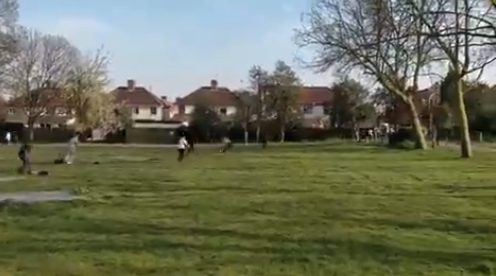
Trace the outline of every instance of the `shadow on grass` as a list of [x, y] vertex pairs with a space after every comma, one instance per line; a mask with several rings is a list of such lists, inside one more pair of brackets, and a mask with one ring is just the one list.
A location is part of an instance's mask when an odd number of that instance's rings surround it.
[[342, 220], [354, 222], [362, 224], [377, 225], [398, 228], [409, 229], [432, 230], [440, 232], [454, 232], [464, 234], [489, 234], [496, 233], [496, 226], [490, 225], [488, 221], [476, 220], [450, 219], [434, 219], [410, 221], [384, 218], [351, 218], [343, 217]]
[[443, 185], [438, 185], [439, 188], [444, 190], [448, 190], [450, 192], [455, 192], [472, 191], [476, 190], [483, 191], [496, 191], [496, 186], [480, 185], [476, 185], [470, 186], [462, 185], [442, 184]]
[[[386, 264], [395, 263], [400, 260], [408, 260], [427, 264], [434, 263], [469, 269], [479, 266], [482, 261], [496, 261], [493, 252], [483, 251], [474, 252], [433, 250], [414, 248], [405, 248], [390, 244], [381, 243], [368, 240], [360, 240], [332, 238], [299, 238], [269, 233], [253, 233], [236, 230], [205, 228], [207, 227], [166, 226], [155, 224], [145, 224], [126, 222], [115, 220], [99, 220], [83, 218], [40, 224], [25, 222], [10, 226], [20, 230], [49, 235], [49, 239], [34, 238], [3, 244], [0, 258], [13, 258], [15, 254], [32, 253], [69, 253], [75, 251], [84, 251], [96, 254], [103, 251], [124, 252], [146, 252], [158, 254], [165, 254], [175, 250], [188, 251], [197, 251], [215, 255], [227, 252], [258, 255], [259, 254], [270, 254], [272, 258], [287, 262], [307, 262], [311, 259], [318, 258], [330, 258], [338, 256], [358, 260], [370, 260]], [[180, 242], [178, 237], [188, 238], [190, 242]], [[393, 221], [376, 221], [373, 223], [393, 223]], [[67, 238], [67, 234], [73, 234], [74, 238]], [[107, 237], [103, 241], [102, 236]]]

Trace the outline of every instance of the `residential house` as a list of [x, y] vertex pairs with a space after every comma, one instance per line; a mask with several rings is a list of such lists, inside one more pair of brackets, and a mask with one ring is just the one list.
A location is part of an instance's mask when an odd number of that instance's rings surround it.
[[63, 91], [59, 88], [47, 87], [34, 90], [30, 93], [34, 94], [38, 94], [35, 101], [29, 102], [25, 96], [14, 97], [7, 103], [7, 111], [5, 115], [5, 121], [9, 123], [21, 123], [27, 126], [29, 118], [27, 114], [29, 111], [36, 115], [36, 119], [33, 126], [36, 128], [54, 128], [67, 126], [67, 123], [74, 118], [74, 112], [68, 108], [66, 102], [63, 97]]
[[173, 117], [180, 120], [189, 120], [190, 116], [193, 112], [196, 105], [205, 105], [217, 112], [222, 119], [228, 119], [235, 115], [239, 106], [239, 100], [235, 93], [231, 92], [228, 88], [218, 86], [217, 80], [211, 80], [210, 86], [203, 86], [199, 88], [182, 98], [177, 98], [175, 103], [176, 107], [172, 112]]
[[[297, 102], [301, 109], [303, 117], [302, 122], [303, 126], [315, 128], [324, 128], [329, 126], [329, 120], [330, 110], [334, 94], [330, 88], [325, 86], [303, 86], [298, 88], [298, 97]], [[262, 91], [265, 93], [269, 93], [273, 86], [273, 85], [265, 87]]]
[[329, 126], [329, 121], [330, 109], [333, 98], [333, 94], [332, 90], [328, 87], [324, 86], [304, 86], [300, 88], [299, 97], [299, 101], [298, 101], [301, 106], [303, 113], [303, 125], [309, 127], [320, 128], [324, 128]]
[[173, 109], [175, 106], [176, 105], [172, 102], [168, 101], [168, 100], [167, 96], [161, 96], [160, 98], [162, 102], [162, 120], [164, 121], [171, 120], [172, 116]]
[[[438, 104], [440, 100], [439, 87], [433, 85], [432, 87], [418, 91], [414, 94], [413, 99], [417, 111], [420, 116], [421, 122], [424, 126], [428, 126], [430, 118], [429, 114], [434, 113], [433, 108]], [[404, 102], [398, 101], [397, 105], [386, 114], [387, 122], [391, 124], [398, 125], [412, 125], [412, 120], [411, 115], [408, 106]]]
[[159, 122], [164, 120], [164, 102], [147, 89], [141, 86], [136, 86], [136, 81], [131, 79], [127, 81], [127, 86], [120, 86], [111, 92], [115, 94], [117, 102], [123, 104], [130, 109], [132, 121], [140, 120], [145, 121], [155, 121]]

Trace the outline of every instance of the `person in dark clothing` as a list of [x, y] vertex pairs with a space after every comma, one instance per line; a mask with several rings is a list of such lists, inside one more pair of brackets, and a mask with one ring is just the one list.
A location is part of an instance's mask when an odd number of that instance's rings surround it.
[[267, 139], [266, 135], [262, 135], [260, 141], [263, 149], [264, 149], [266, 148], [268, 143], [267, 144]]
[[187, 146], [186, 154], [194, 153], [195, 151], [195, 143], [194, 138], [192, 134], [192, 130], [188, 128], [184, 132], [184, 137], [188, 143], [188, 148]]
[[31, 149], [31, 145], [27, 144], [28, 143], [23, 143], [20, 148], [18, 152], [18, 157], [21, 161], [23, 165], [19, 168], [19, 172], [22, 174], [31, 174], [31, 164], [30, 157]]

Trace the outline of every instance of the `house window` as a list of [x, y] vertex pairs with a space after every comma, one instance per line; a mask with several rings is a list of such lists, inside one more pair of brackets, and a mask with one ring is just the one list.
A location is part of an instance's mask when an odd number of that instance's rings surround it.
[[220, 108], [219, 111], [220, 114], [225, 115], [227, 114], [227, 108]]
[[139, 108], [135, 107], [137, 108], [133, 108], [133, 113], [135, 114], [139, 114]]
[[306, 114], [312, 114], [313, 112], [313, 106], [311, 105], [304, 105], [303, 108], [303, 113]]
[[150, 109], [150, 113], [153, 115], [157, 115], [157, 108], [155, 107], [151, 107]]
[[9, 108], [8, 113], [9, 114], [15, 114], [16, 113], [16, 109], [14, 108]]

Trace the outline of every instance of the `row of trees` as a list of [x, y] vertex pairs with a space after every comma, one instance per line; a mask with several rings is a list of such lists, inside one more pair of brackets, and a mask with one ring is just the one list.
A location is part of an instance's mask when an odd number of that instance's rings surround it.
[[[238, 112], [235, 116], [234, 121], [240, 124], [245, 129], [245, 141], [248, 141], [248, 133], [251, 126], [255, 125], [256, 129], [257, 142], [269, 126], [266, 122], [270, 122], [270, 127], [274, 126], [278, 129], [278, 133], [281, 141], [284, 141], [285, 129], [298, 123], [301, 117], [301, 108], [298, 104], [299, 97], [298, 90], [302, 83], [301, 79], [288, 64], [280, 60], [275, 63], [274, 69], [270, 71], [258, 66], [251, 67], [248, 74], [248, 87], [244, 90], [240, 90], [235, 92], [239, 100]], [[196, 106], [192, 118], [192, 123], [204, 132], [209, 132], [209, 128], [216, 125], [221, 122], [222, 118], [215, 112], [209, 109], [208, 106]]]
[[19, 25], [17, 21], [18, 17], [18, 2], [14, 0], [0, 0], [0, 46], [0, 86], [3, 93], [9, 94], [22, 108], [28, 119], [27, 124], [31, 130], [40, 117], [50, 113], [58, 105], [62, 104], [75, 113], [77, 127], [81, 129], [101, 127], [116, 127], [120, 122], [115, 112], [118, 108], [110, 94], [104, 92], [108, 84], [107, 69], [109, 60], [103, 51], [99, 50], [91, 54], [82, 53], [79, 49], [62, 36], [47, 34]]
[[444, 68], [448, 68], [444, 74], [445, 91], [451, 100], [448, 105], [453, 120], [460, 131], [462, 158], [472, 156], [469, 132], [469, 119], [466, 112], [465, 92], [467, 87], [464, 83], [481, 75], [485, 67], [496, 60], [496, 11], [489, 1], [467, 0], [372, 0], [360, 1], [318, 0], [309, 12], [305, 14], [302, 26], [296, 33], [296, 41], [299, 46], [309, 49], [316, 54], [309, 62], [308, 66], [322, 72], [327, 71], [332, 68], [342, 73], [353, 71], [359, 71], [381, 85], [387, 92], [404, 103], [408, 107], [416, 134], [417, 146], [423, 149], [428, 148], [422, 129], [419, 112], [414, 102], [414, 96], [419, 86], [420, 79], [424, 76], [430, 76]]

